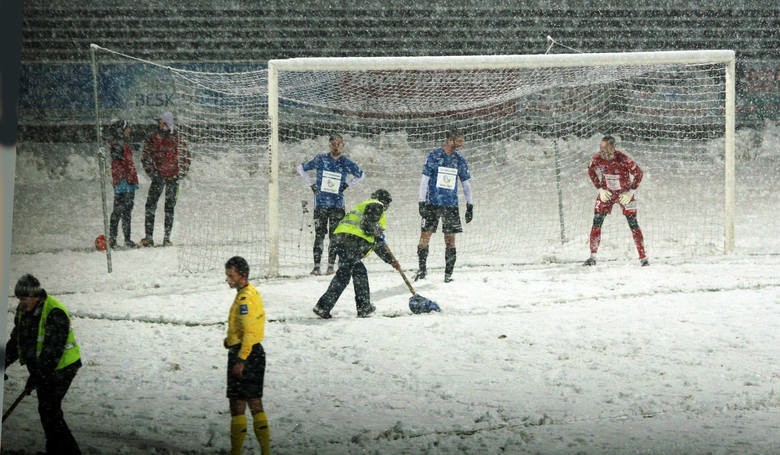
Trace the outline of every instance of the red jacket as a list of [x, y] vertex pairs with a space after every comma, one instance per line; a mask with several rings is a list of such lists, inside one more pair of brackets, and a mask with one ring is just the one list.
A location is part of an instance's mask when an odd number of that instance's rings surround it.
[[134, 185], [138, 184], [138, 177], [136, 168], [134, 164], [132, 149], [129, 143], [125, 142], [112, 142], [110, 144], [112, 161], [111, 166], [113, 186], [117, 186], [121, 180], [126, 180], [127, 184]]
[[594, 154], [588, 168], [588, 174], [593, 184], [598, 188], [604, 188], [616, 193], [621, 193], [628, 190], [633, 190], [637, 189], [643, 177], [643, 173], [640, 167], [627, 155], [621, 151], [615, 150], [614, 158], [608, 161], [602, 158], [600, 154]]
[[150, 177], [154, 177], [158, 176], [166, 179], [179, 178], [185, 177], [189, 169], [190, 161], [190, 155], [183, 140], [179, 139], [178, 132], [174, 132], [169, 134], [164, 134], [156, 130], [148, 136], [144, 144], [142, 155], [142, 164], [145, 171]]

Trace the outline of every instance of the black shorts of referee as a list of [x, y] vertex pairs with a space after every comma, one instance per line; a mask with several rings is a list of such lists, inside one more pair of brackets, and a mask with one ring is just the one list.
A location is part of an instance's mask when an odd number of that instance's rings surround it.
[[238, 362], [238, 353], [240, 349], [240, 344], [230, 347], [228, 351], [227, 370], [227, 398], [246, 400], [256, 398], [262, 398], [266, 360], [265, 352], [261, 343], [258, 343], [253, 346], [250, 354], [246, 360], [242, 377], [238, 377], [231, 374], [232, 367]]

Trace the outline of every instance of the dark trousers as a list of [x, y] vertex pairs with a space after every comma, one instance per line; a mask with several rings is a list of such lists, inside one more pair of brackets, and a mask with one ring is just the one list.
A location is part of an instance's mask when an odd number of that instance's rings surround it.
[[335, 241], [338, 254], [339, 266], [328, 288], [318, 301], [317, 306], [325, 311], [330, 312], [345, 289], [351, 278], [354, 288], [357, 312], [367, 311], [370, 307], [370, 291], [367, 271], [362, 259], [372, 246], [365, 240], [355, 236], [344, 234], [338, 234]]
[[135, 191], [129, 191], [129, 192], [117, 194], [115, 192], [113, 210], [110, 219], [110, 225], [109, 238], [112, 242], [116, 241], [118, 230], [118, 225], [121, 218], [122, 224], [122, 229], [125, 242], [131, 241], [131, 217], [134, 201]]
[[328, 264], [334, 264], [337, 256], [337, 252], [334, 243], [334, 231], [338, 224], [345, 214], [344, 208], [331, 208], [315, 207], [314, 214], [315, 238], [313, 249], [313, 254], [314, 264], [319, 265], [322, 258], [324, 239], [327, 232], [329, 239], [328, 260]]
[[146, 238], [152, 238], [154, 229], [155, 215], [158, 201], [164, 190], [165, 194], [165, 202], [164, 211], [165, 217], [164, 224], [165, 240], [169, 239], [173, 225], [174, 217], [174, 209], [176, 204], [178, 193], [178, 180], [174, 179], [166, 179], [159, 177], [153, 177], [149, 189], [145, 209], [145, 234]]
[[36, 386], [36, 392], [38, 400], [38, 409], [46, 440], [46, 452], [50, 454], [81, 454], [77, 443], [64, 419], [62, 408], [62, 402], [78, 370], [72, 366], [57, 372], [51, 377]]

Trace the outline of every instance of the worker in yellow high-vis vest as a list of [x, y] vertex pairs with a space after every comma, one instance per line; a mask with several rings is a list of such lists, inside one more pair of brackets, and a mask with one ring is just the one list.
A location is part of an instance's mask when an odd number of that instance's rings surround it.
[[231, 415], [231, 453], [240, 455], [247, 430], [247, 422], [245, 411], [248, 403], [253, 420], [253, 430], [264, 455], [270, 455], [270, 434], [267, 417], [263, 407], [262, 400], [266, 358], [262, 344], [266, 319], [260, 292], [248, 281], [249, 265], [243, 257], [234, 256], [225, 263], [226, 281], [231, 288], [236, 289], [237, 293], [229, 312], [227, 335], [223, 344], [228, 350], [227, 375], [227, 394]]
[[370, 292], [367, 271], [362, 259], [373, 250], [384, 261], [399, 270], [400, 266], [391, 253], [384, 240], [384, 232], [386, 228], [386, 212], [392, 200], [390, 193], [382, 188], [372, 192], [371, 198], [356, 205], [342, 218], [334, 232], [335, 244], [339, 262], [339, 266], [328, 288], [318, 301], [313, 310], [320, 318], [327, 319], [331, 318], [330, 312], [351, 279], [354, 287], [357, 317], [368, 317], [376, 310], [370, 301]]
[[15, 287], [15, 295], [19, 301], [14, 320], [14, 325], [5, 352], [5, 369], [17, 360], [28, 369], [30, 375], [25, 389], [30, 393], [35, 389], [38, 400], [38, 410], [46, 440], [46, 453], [71, 454], [81, 453], [77, 443], [64, 419], [62, 408], [62, 402], [78, 370], [82, 365], [79, 348], [74, 335], [69, 314], [64, 306], [42, 288], [38, 279], [32, 275], [26, 274], [19, 279]]

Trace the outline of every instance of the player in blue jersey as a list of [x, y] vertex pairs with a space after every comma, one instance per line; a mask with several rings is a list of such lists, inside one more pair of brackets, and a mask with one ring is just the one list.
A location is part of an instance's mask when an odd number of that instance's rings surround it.
[[[298, 165], [297, 171], [310, 187], [315, 195], [314, 221], [315, 227], [315, 239], [313, 249], [314, 268], [310, 271], [312, 275], [321, 275], [320, 265], [325, 234], [328, 233], [329, 241], [327, 274], [332, 274], [335, 270], [336, 251], [333, 247], [334, 230], [345, 213], [345, 200], [343, 194], [346, 189], [358, 183], [364, 179], [365, 175], [359, 166], [342, 154], [345, 146], [342, 136], [334, 134], [329, 137], [329, 153], [319, 154], [309, 161]], [[316, 179], [312, 179], [307, 172], [316, 169]], [[350, 174], [352, 179], [348, 181]]]
[[442, 230], [445, 242], [445, 282], [451, 282], [456, 258], [455, 234], [462, 232], [458, 201], [458, 182], [461, 183], [466, 202], [465, 222], [469, 223], [473, 217], [473, 199], [469, 169], [465, 158], [455, 151], [464, 143], [463, 134], [457, 130], [451, 130], [447, 133], [444, 145], [430, 152], [423, 167], [419, 191], [419, 211], [421, 218], [421, 234], [418, 245], [418, 254], [419, 268], [414, 281], [426, 278], [427, 272], [426, 264], [429, 250], [430, 238], [437, 229], [439, 219], [442, 218]]

